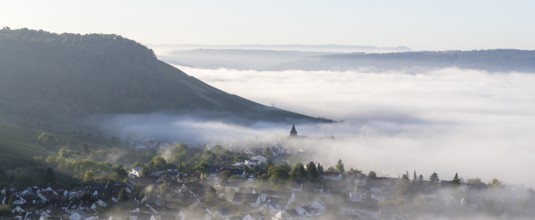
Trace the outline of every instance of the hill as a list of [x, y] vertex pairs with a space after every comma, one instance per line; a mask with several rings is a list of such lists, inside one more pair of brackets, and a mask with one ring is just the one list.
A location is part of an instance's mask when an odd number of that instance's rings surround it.
[[373, 54], [363, 53], [355, 53], [335, 54], [305, 59], [299, 61], [286, 63], [273, 68], [276, 69], [294, 69], [317, 70], [344, 70], [366, 68], [371, 68], [381, 70], [391, 70], [433, 69], [454, 67], [466, 69], [471, 69], [482, 70], [492, 72], [509, 72], [514, 71], [531, 72], [535, 72], [535, 51], [506, 49], [495, 49], [493, 50], [455, 51], [434, 51], [412, 52], [404, 52]]
[[185, 50], [165, 53], [162, 58], [166, 61], [174, 64], [199, 68], [215, 69], [219, 68], [240, 69], [249, 69], [261, 71], [269, 70], [273, 71], [294, 70], [343, 70], [361, 69], [384, 70], [424, 70], [455, 67], [459, 68], [480, 70], [492, 72], [509, 72], [513, 71], [528, 72], [535, 72], [535, 51], [506, 49], [463, 51], [435, 51], [405, 52], [369, 53], [361, 52], [322, 52], [284, 51], [271, 50], [267, 48], [263, 50], [219, 49]]
[[87, 117], [103, 115], [148, 113], [162, 111], [170, 112], [195, 111], [223, 112], [227, 115], [235, 115], [249, 119], [278, 121], [293, 120], [303, 120], [324, 121], [315, 118], [262, 105], [214, 88], [157, 59], [152, 50], [136, 42], [117, 35], [93, 34], [84, 35], [63, 33], [59, 34], [25, 29], [13, 30], [5, 28], [0, 31], [0, 107], [0, 117], [26, 126], [60, 130], [74, 124]]

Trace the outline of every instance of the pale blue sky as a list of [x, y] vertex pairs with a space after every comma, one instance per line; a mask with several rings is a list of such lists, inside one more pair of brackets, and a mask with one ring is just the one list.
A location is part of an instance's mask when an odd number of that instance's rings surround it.
[[57, 32], [94, 33], [116, 33], [145, 44], [337, 44], [391, 46], [406, 46], [418, 50], [475, 49], [502, 48], [535, 49], [535, 1], [457, 0], [422, 0], [328, 1], [302, 0], [298, 1], [282, 0], [261, 1], [241, 0], [215, 1], [187, 1], [157, 0], [153, 1], [99, 0], [84, 1], [68, 0], [30, 1], [8, 0], [0, 0], [0, 25], [15, 28], [27, 27], [33, 29], [40, 29]]

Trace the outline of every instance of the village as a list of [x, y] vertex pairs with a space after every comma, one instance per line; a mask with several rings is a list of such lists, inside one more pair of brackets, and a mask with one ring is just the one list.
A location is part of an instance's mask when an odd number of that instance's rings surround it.
[[[92, 175], [80, 186], [70, 186], [55, 184], [22, 188], [12, 187], [3, 188], [0, 192], [0, 219], [34, 220], [57, 219], [81, 220], [114, 219], [144, 220], [185, 219], [295, 220], [316, 219], [391, 219], [395, 220], [410, 219], [424, 215], [452, 217], [463, 215], [501, 215], [514, 213], [515, 216], [532, 216], [535, 209], [535, 192], [520, 187], [504, 186], [498, 179], [486, 184], [478, 179], [463, 180], [457, 175], [442, 181], [435, 172], [427, 179], [413, 171], [412, 178], [408, 171], [398, 177], [379, 176], [373, 171], [365, 173], [353, 168], [346, 169], [341, 160], [324, 170], [322, 163], [305, 162], [310, 152], [287, 149], [282, 146], [274, 145], [264, 149], [247, 149], [232, 154], [220, 146], [205, 150], [214, 155], [239, 155], [231, 162], [220, 162], [217, 156], [196, 162], [194, 168], [187, 169], [186, 165], [171, 166], [164, 160], [158, 158], [147, 164], [137, 163], [123, 170], [128, 172], [122, 181], [98, 181]], [[289, 138], [300, 138], [293, 126]]]

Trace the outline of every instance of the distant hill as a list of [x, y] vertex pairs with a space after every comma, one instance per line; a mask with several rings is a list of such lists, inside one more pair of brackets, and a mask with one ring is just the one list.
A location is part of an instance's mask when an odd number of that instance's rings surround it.
[[258, 120], [286, 121], [303, 120], [324, 121], [323, 120], [262, 105], [214, 88], [157, 59], [152, 50], [136, 42], [117, 35], [91, 34], [86, 35], [72, 34], [59, 34], [25, 29], [13, 30], [6, 28], [0, 30], [0, 117], [8, 120], [27, 125], [43, 127], [51, 127], [74, 123], [83, 118], [98, 115], [149, 113], [158, 111], [175, 112], [189, 111], [218, 112]]
[[165, 61], [175, 65], [187, 66], [192, 67], [208, 69], [215, 69], [222, 68], [242, 70], [268, 70], [275, 66], [282, 65], [289, 62], [297, 62], [312, 57], [327, 55], [331, 55], [334, 53], [318, 52], [290, 51], [264, 50], [224, 49], [196, 49], [194, 50], [179, 50], [166, 53], [160, 56]]
[[362, 52], [354, 53], [337, 53], [267, 50], [219, 49], [203, 49], [201, 50], [188, 50], [168, 52], [162, 58], [171, 63], [178, 65], [212, 69], [219, 68], [265, 70], [279, 71], [284, 70], [343, 70], [361, 69], [384, 70], [424, 70], [454, 67], [468, 69], [473, 69], [494, 72], [508, 72], [512, 71], [535, 72], [535, 51], [506, 49], [463, 51], [437, 51], [407, 52], [367, 53]]
[[493, 72], [508, 72], [512, 71], [535, 72], [535, 51], [506, 49], [496, 49], [494, 50], [455, 51], [419, 52], [406, 52], [373, 54], [363, 53], [357, 53], [335, 54], [318, 57], [314, 57], [293, 62], [282, 64], [272, 68], [281, 70], [286, 69], [321, 70], [344, 70], [366, 68], [372, 68], [380, 70], [405, 69], [433, 69], [453, 67], [469, 69], [483, 70]]

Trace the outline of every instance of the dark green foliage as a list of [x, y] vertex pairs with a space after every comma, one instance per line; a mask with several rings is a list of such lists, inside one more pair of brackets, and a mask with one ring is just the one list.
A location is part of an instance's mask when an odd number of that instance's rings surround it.
[[319, 174], [317, 170], [316, 166], [314, 162], [310, 162], [306, 167], [306, 171], [309, 179], [313, 181], [318, 179], [319, 178]]
[[39, 135], [37, 139], [38, 143], [45, 146], [53, 147], [57, 145], [58, 143], [58, 138], [55, 136], [51, 134], [44, 132]]
[[208, 168], [208, 164], [206, 160], [202, 160], [198, 162], [195, 166], [195, 170], [199, 171], [201, 174], [201, 179], [204, 179], [204, 176]]
[[280, 185], [285, 184], [288, 179], [289, 179], [291, 170], [290, 166], [286, 164], [281, 164], [283, 165], [271, 166], [268, 168], [269, 182], [275, 185]]
[[433, 182], [438, 183], [439, 182], [439, 178], [437, 173], [433, 172], [429, 179], [432, 183]]
[[291, 173], [290, 171], [290, 176], [293, 181], [300, 182], [304, 181], [306, 179], [307, 175], [306, 171], [303, 164], [298, 162], [292, 168]]
[[127, 172], [122, 165], [121, 165], [117, 167], [116, 166], [115, 171], [117, 175], [121, 180], [126, 178], [128, 177], [128, 173]]
[[86, 183], [94, 182], [95, 181], [94, 178], [94, 173], [90, 170], [89, 170], [85, 172], [83, 178], [83, 182]]
[[320, 177], [324, 174], [324, 170], [322, 165], [319, 163], [318, 162], [317, 167], [318, 173]]
[[8, 203], [7, 203], [9, 207], [13, 207], [14, 201], [14, 196], [15, 195], [11, 194], [8, 200]]
[[12, 214], [11, 211], [11, 207], [8, 205], [0, 205], [0, 216], [8, 216]]

